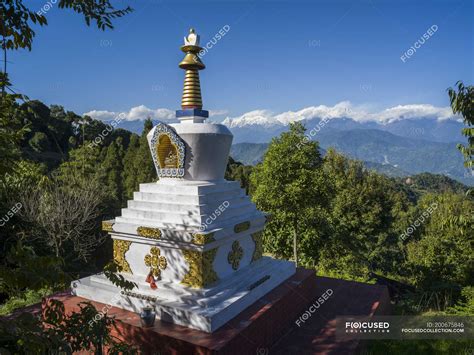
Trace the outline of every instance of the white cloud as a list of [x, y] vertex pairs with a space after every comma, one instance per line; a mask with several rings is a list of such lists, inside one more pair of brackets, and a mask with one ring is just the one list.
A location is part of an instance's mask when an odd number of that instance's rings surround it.
[[394, 107], [388, 108], [378, 113], [374, 117], [378, 118], [384, 122], [391, 122], [397, 120], [404, 119], [429, 118], [435, 118], [439, 120], [443, 120], [457, 118], [457, 116], [453, 115], [451, 107], [436, 107], [432, 105], [426, 104], [414, 104], [412, 105], [399, 105]]
[[171, 120], [175, 119], [175, 112], [171, 110], [163, 108], [155, 109], [151, 109], [143, 105], [133, 107], [127, 112], [117, 112], [102, 110], [94, 110], [84, 113], [84, 114], [96, 119], [104, 121], [112, 120], [120, 115], [124, 115], [124, 119], [129, 121], [140, 120], [144, 120], [148, 117], [158, 120]]
[[[148, 117], [158, 120], [165, 121], [176, 120], [175, 111], [164, 108], [155, 109], [151, 109], [143, 105], [138, 105], [140, 106], [132, 107], [129, 111], [125, 112], [118, 112], [103, 110], [93, 110], [85, 113], [82, 115], [87, 115], [95, 119], [103, 121], [109, 121], [114, 119], [120, 115], [124, 115], [124, 119], [128, 121], [140, 120], [144, 120]], [[208, 112], [211, 117], [216, 116], [220, 116], [228, 114], [228, 110], [212, 110]]]
[[422, 104], [400, 105], [388, 108], [381, 111], [370, 112], [366, 106], [357, 106], [353, 105], [348, 101], [344, 101], [332, 106], [321, 105], [304, 108], [298, 111], [289, 111], [277, 114], [267, 110], [254, 110], [237, 117], [228, 117], [222, 122], [232, 128], [255, 125], [268, 126], [280, 125], [285, 126], [292, 122], [311, 119], [326, 119], [349, 118], [359, 122], [374, 121], [383, 124], [404, 119], [409, 119], [428, 118], [440, 120], [453, 119], [460, 119], [453, 114], [450, 107], [439, 107], [428, 104]]
[[[289, 111], [275, 114], [271, 111], [262, 109], [248, 112], [236, 117], [228, 117], [222, 122], [232, 128], [255, 125], [268, 127], [277, 125], [285, 126], [292, 122], [313, 119], [326, 119], [349, 118], [359, 122], [374, 121], [382, 124], [404, 119], [430, 118], [439, 120], [454, 119], [459, 119], [459, 116], [453, 115], [450, 107], [439, 107], [428, 104], [418, 104], [400, 105], [388, 108], [381, 111], [370, 110], [367, 106], [359, 105], [354, 105], [347, 101], [342, 101], [333, 106], [320, 105], [307, 107], [297, 111]], [[175, 111], [164, 108], [151, 109], [143, 105], [139, 105], [125, 112], [118, 112], [103, 110], [93, 110], [84, 114], [96, 119], [104, 121], [112, 120], [122, 114], [125, 120], [131, 121], [138, 120], [144, 120], [148, 117], [158, 120], [165, 121], [175, 120]], [[210, 117], [222, 116], [228, 114], [228, 110], [210, 110]]]
[[101, 110], [93, 110], [83, 114], [84, 117], [86, 115], [97, 120], [106, 121], [111, 120], [118, 116], [118, 113], [109, 111]]

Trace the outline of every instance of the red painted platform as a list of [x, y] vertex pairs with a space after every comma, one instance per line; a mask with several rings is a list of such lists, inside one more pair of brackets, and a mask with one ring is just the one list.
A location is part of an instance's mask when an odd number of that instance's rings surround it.
[[[339, 315], [377, 315], [389, 313], [390, 302], [387, 287], [315, 276], [314, 270], [298, 269], [295, 275], [255, 303], [214, 333], [210, 334], [168, 323], [157, 321], [153, 328], [141, 328], [138, 314], [113, 307], [108, 312], [109, 316], [115, 316], [117, 320], [116, 336], [139, 347], [143, 354], [308, 354], [351, 354], [360, 346], [359, 341], [339, 342], [335, 340], [335, 317]], [[299, 327], [295, 322], [328, 288], [333, 291], [326, 301]], [[63, 301], [68, 311], [77, 310], [77, 304], [86, 299], [62, 294], [53, 297]], [[94, 302], [99, 310], [106, 305]]]

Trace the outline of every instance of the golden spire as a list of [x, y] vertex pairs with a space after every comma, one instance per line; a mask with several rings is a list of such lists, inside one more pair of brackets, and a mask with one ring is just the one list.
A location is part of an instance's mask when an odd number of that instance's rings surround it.
[[196, 34], [193, 28], [191, 28], [187, 37], [184, 38], [184, 44], [181, 48], [182, 51], [186, 53], [184, 59], [179, 63], [179, 67], [186, 70], [182, 100], [181, 105], [182, 109], [202, 109], [202, 101], [199, 76], [199, 70], [206, 68], [197, 54], [203, 49], [199, 45], [199, 35]]

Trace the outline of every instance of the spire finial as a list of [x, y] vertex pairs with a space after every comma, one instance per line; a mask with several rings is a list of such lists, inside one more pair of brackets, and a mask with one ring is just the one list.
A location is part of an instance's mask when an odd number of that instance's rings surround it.
[[188, 36], [184, 38], [184, 44], [187, 45], [192, 45], [199, 46], [200, 35], [196, 35], [195, 30], [194, 28], [190, 28]]
[[199, 70], [206, 68], [197, 54], [203, 49], [199, 45], [200, 36], [196, 34], [194, 28], [190, 28], [189, 33], [184, 39], [184, 45], [180, 48], [186, 54], [183, 60], [179, 63], [179, 67], [186, 70], [181, 106], [183, 110], [188, 109], [202, 109], [202, 101], [199, 76]]

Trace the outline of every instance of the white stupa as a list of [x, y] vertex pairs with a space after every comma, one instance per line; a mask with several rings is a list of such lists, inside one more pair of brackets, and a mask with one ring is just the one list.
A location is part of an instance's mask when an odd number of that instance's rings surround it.
[[295, 263], [262, 256], [262, 244], [261, 233], [266, 223], [266, 215], [257, 209], [237, 182], [224, 180], [224, 175], [233, 136], [224, 125], [205, 122], [209, 112], [203, 110], [198, 71], [205, 67], [197, 55], [201, 49], [198, 36], [191, 30], [181, 49], [187, 54], [180, 65], [186, 72], [181, 110], [177, 111], [178, 124], [157, 124], [148, 134], [150, 149], [159, 178], [159, 182], [142, 184], [119, 217], [103, 223], [104, 230], [109, 231], [114, 243], [114, 260], [122, 269], [121, 274], [128, 280], [134, 282], [139, 286], [128, 292], [115, 286], [101, 273], [72, 282], [72, 291], [75, 295], [139, 313], [143, 307], [154, 307], [158, 319], [207, 332], [213, 332], [295, 273]]

